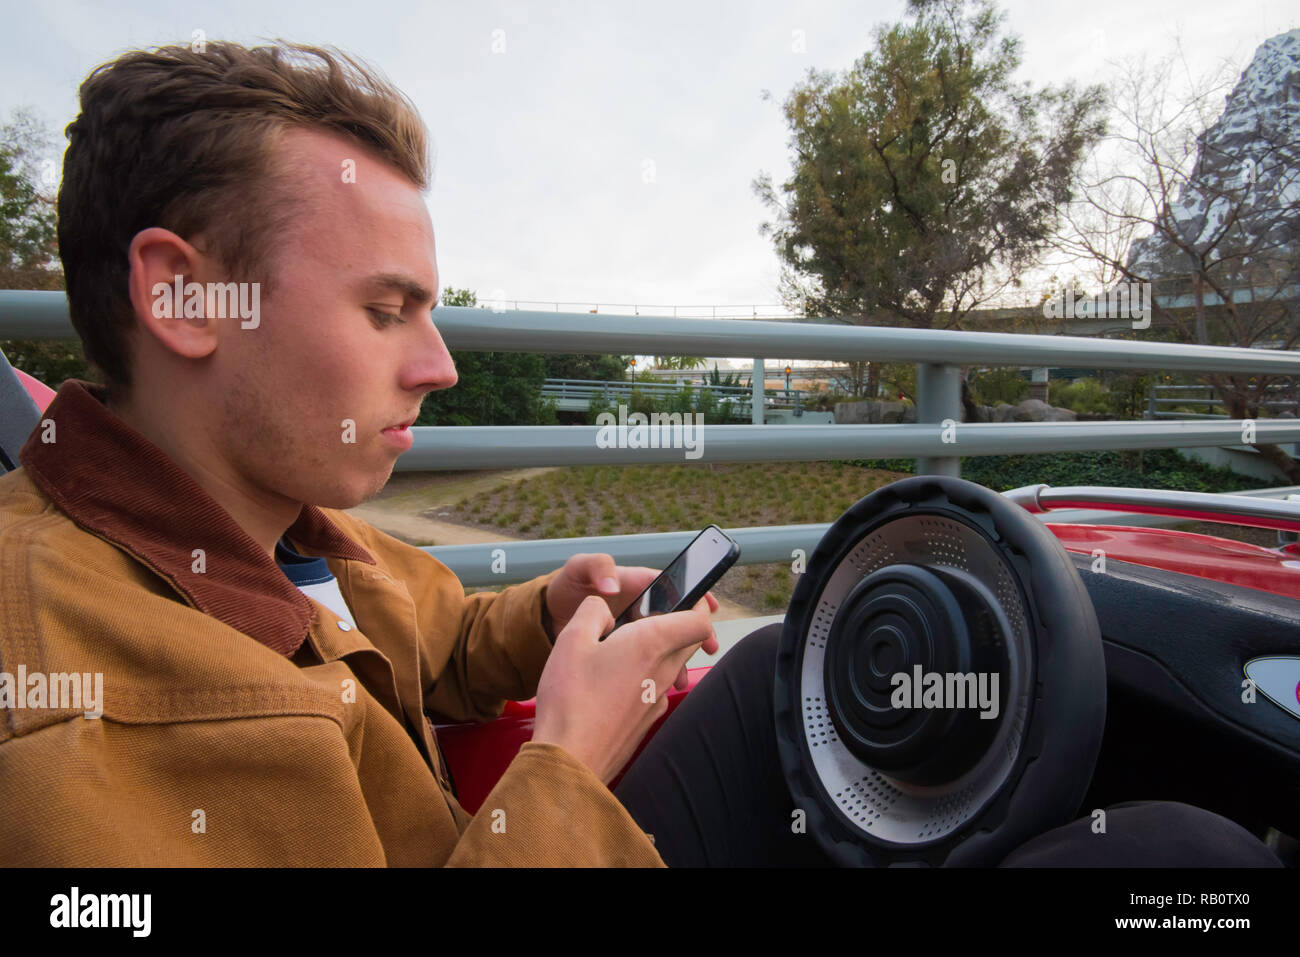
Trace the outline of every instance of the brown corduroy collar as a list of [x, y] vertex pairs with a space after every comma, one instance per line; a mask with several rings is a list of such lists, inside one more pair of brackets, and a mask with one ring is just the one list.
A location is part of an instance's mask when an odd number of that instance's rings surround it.
[[[48, 497], [83, 529], [119, 546], [170, 582], [200, 611], [223, 622], [284, 655], [291, 656], [305, 640], [313, 615], [312, 605], [253, 538], [179, 465], [105, 406], [103, 386], [71, 378], [64, 382], [20, 452], [20, 463]], [[318, 507], [306, 504], [286, 534], [313, 554], [376, 564], [370, 553], [344, 534]], [[196, 574], [194, 549], [203, 549], [204, 571]], [[53, 420], [53, 441], [45, 441], [45, 420]]]

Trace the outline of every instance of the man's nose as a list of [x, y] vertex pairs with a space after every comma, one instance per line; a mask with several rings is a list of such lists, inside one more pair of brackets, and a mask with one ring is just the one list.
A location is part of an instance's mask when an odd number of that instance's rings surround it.
[[426, 382], [426, 389], [439, 390], [454, 387], [458, 381], [458, 374], [452, 357], [434, 323], [429, 323], [430, 334], [428, 344], [420, 351], [426, 361], [421, 364], [422, 375]]

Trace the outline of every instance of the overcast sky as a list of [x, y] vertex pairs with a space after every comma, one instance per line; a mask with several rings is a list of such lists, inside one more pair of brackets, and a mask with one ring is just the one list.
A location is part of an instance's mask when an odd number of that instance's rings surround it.
[[[770, 240], [757, 234], [767, 212], [749, 186], [760, 170], [782, 183], [789, 173], [787, 135], [778, 104], [810, 68], [844, 70], [869, 47], [872, 26], [902, 18], [902, 0], [584, 3], [580, 2], [226, 2], [41, 2], [6, 11], [0, 43], [0, 115], [30, 105], [57, 134], [76, 115], [76, 87], [91, 69], [128, 48], [189, 41], [193, 30], [246, 43], [272, 38], [335, 44], [377, 65], [412, 98], [430, 128], [436, 149], [435, 181], [428, 198], [436, 235], [441, 282], [490, 297], [586, 304], [776, 304], [779, 265]], [[1262, 40], [1300, 25], [1293, 0], [1092, 0], [1088, 3], [1016, 0], [1003, 3], [1009, 29], [1022, 38], [1022, 78], [1036, 84], [1105, 81], [1108, 58], [1166, 54], [1179, 35], [1194, 69], [1228, 58], [1241, 70]]]

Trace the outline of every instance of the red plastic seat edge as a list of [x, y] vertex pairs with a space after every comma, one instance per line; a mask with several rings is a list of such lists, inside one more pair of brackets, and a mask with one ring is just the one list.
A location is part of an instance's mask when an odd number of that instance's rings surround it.
[[43, 413], [56, 394], [55, 391], [32, 376], [14, 367], [15, 373], [40, 411]]

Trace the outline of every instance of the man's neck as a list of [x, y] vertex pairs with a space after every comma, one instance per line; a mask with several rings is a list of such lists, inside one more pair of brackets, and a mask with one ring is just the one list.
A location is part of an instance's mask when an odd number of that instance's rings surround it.
[[[258, 494], [229, 470], [213, 463], [224, 463], [214, 450], [192, 442], [204, 443], [205, 437], [201, 431], [175, 428], [176, 417], [165, 419], [140, 412], [132, 403], [118, 404], [110, 401], [106, 407], [133, 429], [156, 446], [183, 470], [235, 520], [273, 560], [276, 543], [301, 512], [302, 506]], [[182, 441], [183, 435], [192, 441]]]

